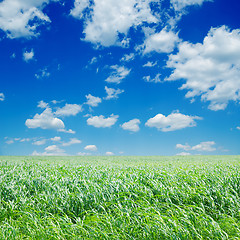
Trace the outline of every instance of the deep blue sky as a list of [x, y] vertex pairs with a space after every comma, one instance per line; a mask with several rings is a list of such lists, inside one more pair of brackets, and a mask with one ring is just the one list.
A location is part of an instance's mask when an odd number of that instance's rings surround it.
[[112, 0], [77, 0], [73, 1], [21, 0], [3, 0], [0, 4], [0, 114], [0, 155], [155, 155], [240, 154], [240, 119], [239, 115], [240, 85], [240, 6], [237, 0], [216, 0], [212, 1], [196, 0], [181, 1], [177, 0], [141, 0], [123, 0], [119, 2]]

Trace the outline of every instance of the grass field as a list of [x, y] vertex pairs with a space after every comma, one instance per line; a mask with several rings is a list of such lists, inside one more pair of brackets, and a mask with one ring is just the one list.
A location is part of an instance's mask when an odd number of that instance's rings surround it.
[[171, 157], [7, 157], [1, 156], [0, 161], [0, 239], [129, 239], [216, 239], [240, 239], [240, 156], [203, 156]]

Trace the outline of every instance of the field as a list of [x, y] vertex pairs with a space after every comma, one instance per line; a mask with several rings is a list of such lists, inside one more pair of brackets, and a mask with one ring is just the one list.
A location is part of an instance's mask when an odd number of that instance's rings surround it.
[[2, 157], [0, 159], [0, 239], [119, 239], [188, 239], [240, 239], [240, 156], [203, 156], [171, 157], [20, 157]]

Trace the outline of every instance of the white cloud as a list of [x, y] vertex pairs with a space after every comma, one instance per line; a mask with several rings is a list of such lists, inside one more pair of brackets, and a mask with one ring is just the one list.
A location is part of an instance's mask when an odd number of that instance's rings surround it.
[[23, 59], [26, 63], [27, 62], [33, 59], [34, 57], [34, 52], [32, 48], [30, 52], [26, 51], [23, 53]]
[[[128, 41], [127, 39], [128, 31], [131, 27], [135, 27], [140, 25], [144, 22], [150, 23], [157, 22], [157, 18], [153, 16], [151, 12], [150, 4], [153, 0], [123, 0], [119, 1], [111, 0], [95, 0], [93, 5], [88, 3], [90, 2], [85, 0], [81, 3], [79, 0], [75, 0], [75, 5], [71, 12], [72, 16], [76, 18], [83, 18], [85, 21], [85, 29], [84, 27], [85, 40], [95, 44], [99, 44], [103, 46], [120, 45], [125, 45]], [[87, 7], [89, 13], [84, 17], [84, 12]], [[121, 35], [123, 37], [118, 37]]]
[[68, 130], [64, 129], [59, 129], [56, 131], [66, 133], [75, 134], [76, 132], [71, 129]]
[[123, 66], [114, 65], [110, 67], [112, 68], [110, 69], [113, 69], [113, 71], [109, 77], [105, 80], [106, 82], [119, 84], [123, 79], [127, 77], [127, 74], [128, 76], [131, 70], [128, 69]]
[[104, 98], [107, 100], [113, 99], [117, 99], [119, 94], [123, 93], [125, 91], [120, 89], [109, 88], [106, 86], [105, 85], [105, 90], [107, 94], [108, 95]]
[[118, 115], [114, 115], [112, 114], [111, 116], [106, 118], [102, 115], [98, 116], [94, 116], [87, 119], [87, 124], [93, 126], [97, 128], [104, 128], [113, 126], [117, 121], [118, 117], [119, 117]]
[[192, 147], [192, 150], [201, 151], [205, 151], [209, 152], [214, 151], [217, 149], [213, 147], [216, 143], [213, 141], [208, 141], [206, 142], [201, 142], [201, 143], [197, 145]]
[[180, 41], [177, 34], [171, 31], [167, 31], [165, 28], [158, 33], [151, 34], [147, 35], [143, 45], [143, 54], [149, 53], [153, 51], [160, 53], [169, 53], [173, 51], [177, 43]]
[[5, 95], [2, 93], [0, 93], [0, 101], [4, 101], [5, 99]]
[[35, 77], [38, 79], [48, 78], [50, 76], [50, 72], [49, 72], [47, 67], [43, 67], [45, 68], [39, 70], [38, 73], [35, 74]]
[[8, 140], [4, 143], [9, 144], [13, 144], [14, 142], [14, 140]]
[[195, 97], [200, 96], [202, 101], [210, 101], [209, 109], [216, 111], [225, 109], [227, 106], [229, 101], [240, 101], [240, 61], [239, 57], [240, 53], [240, 29], [236, 29], [231, 31], [225, 26], [218, 28], [212, 28], [204, 39], [203, 43], [192, 44], [188, 42], [179, 43], [179, 49], [178, 53], [174, 55], [170, 55], [167, 65], [168, 67], [173, 69], [172, 75], [165, 80], [172, 81], [184, 79], [187, 82], [182, 85], [180, 89], [187, 89], [186, 97], [194, 99]]
[[188, 144], [182, 145], [184, 144], [178, 144], [177, 143], [176, 148], [186, 150], [184, 151], [188, 151], [192, 149], [191, 148]]
[[48, 103], [47, 103], [42, 100], [40, 102], [39, 100], [37, 107], [44, 109], [48, 107]]
[[42, 139], [42, 140], [35, 141], [31, 144], [39, 146], [41, 145], [44, 145], [45, 144], [47, 140], [46, 139]]
[[180, 11], [184, 8], [188, 6], [194, 5], [198, 5], [201, 6], [203, 2], [208, 1], [214, 1], [212, 0], [170, 0], [171, 3], [173, 7], [176, 11]]
[[127, 62], [134, 60], [135, 56], [134, 53], [129, 53], [131, 54], [125, 54], [120, 60], [120, 61]]
[[191, 147], [190, 145], [186, 144], [185, 145], [179, 144], [176, 145], [176, 148], [182, 149], [186, 151], [204, 151], [209, 152], [214, 151], [217, 149], [213, 147], [216, 143], [213, 141], [205, 141], [207, 142], [202, 142], [196, 145]]
[[91, 153], [79, 152], [76, 154], [79, 156], [87, 156], [91, 155]]
[[45, 152], [41, 153], [40, 153], [36, 151], [35, 151], [31, 154], [34, 156], [61, 156], [66, 155], [65, 150], [64, 150], [60, 148], [56, 145], [51, 145], [45, 148]]
[[49, 0], [3, 0], [0, 4], [0, 28], [6, 33], [9, 38], [15, 38], [24, 37], [28, 38], [34, 36], [38, 36], [38, 27], [50, 21], [49, 17], [42, 12], [43, 8], [51, 1]]
[[157, 75], [153, 78], [152, 78], [149, 76], [144, 76], [143, 79], [144, 81], [149, 82], [159, 83], [162, 82], [160, 78], [160, 75], [162, 74], [155, 74]]
[[240, 127], [239, 126], [235, 128], [239, 129], [237, 130], [240, 130]]
[[154, 127], [163, 132], [173, 131], [178, 130], [189, 127], [193, 127], [197, 125], [195, 121], [193, 120], [199, 120], [202, 118], [195, 116], [190, 116], [182, 114], [178, 112], [174, 112], [167, 116], [162, 115], [164, 114], [157, 114], [155, 117], [151, 118], [147, 121], [145, 125], [149, 127]]
[[86, 95], [87, 100], [86, 104], [90, 105], [89, 106], [95, 107], [99, 106], [97, 105], [102, 102], [101, 98], [90, 95], [92, 94], [87, 94], [89, 95]]
[[97, 147], [94, 145], [87, 145], [87, 147], [86, 145], [84, 149], [90, 151], [97, 151]]
[[26, 120], [25, 125], [29, 128], [34, 128], [51, 129], [64, 129], [65, 127], [63, 122], [61, 119], [54, 117], [54, 115], [51, 108], [46, 108], [41, 114], [37, 114], [32, 118], [34, 119], [28, 119]]
[[139, 128], [140, 120], [138, 119], [133, 119], [129, 121], [124, 123], [121, 125], [120, 126], [125, 130], [131, 131], [133, 132], [137, 132], [141, 129]]
[[152, 62], [148, 61], [147, 63], [142, 66], [145, 67], [153, 67], [157, 65], [157, 60], [156, 62]]
[[61, 137], [57, 136], [54, 137], [49, 140], [53, 141], [58, 142], [56, 141], [61, 141]]
[[70, 146], [74, 144], [78, 144], [82, 143], [82, 141], [76, 138], [71, 138], [69, 142], [63, 143], [62, 146]]
[[78, 114], [78, 113], [82, 111], [82, 106], [77, 104], [65, 104], [65, 106], [61, 108], [58, 108], [56, 112], [55, 113], [56, 116], [74, 116]]
[[113, 156], [115, 154], [112, 152], [106, 152], [105, 154], [108, 156]]
[[192, 154], [187, 152], [186, 152], [182, 152], [175, 155], [180, 156], [188, 156]]

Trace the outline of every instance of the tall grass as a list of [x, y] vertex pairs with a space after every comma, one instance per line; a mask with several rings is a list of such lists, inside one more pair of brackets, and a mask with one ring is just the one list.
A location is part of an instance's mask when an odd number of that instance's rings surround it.
[[70, 157], [66, 158], [48, 157], [0, 157], [0, 239], [205, 239], [240, 239], [240, 156], [222, 157], [201, 157], [194, 157]]

